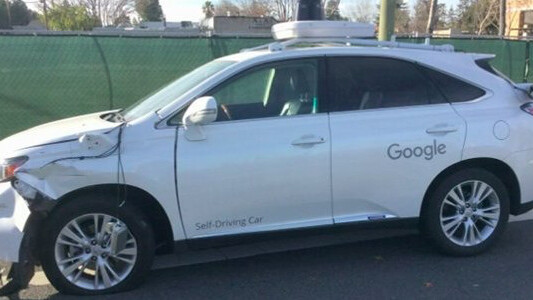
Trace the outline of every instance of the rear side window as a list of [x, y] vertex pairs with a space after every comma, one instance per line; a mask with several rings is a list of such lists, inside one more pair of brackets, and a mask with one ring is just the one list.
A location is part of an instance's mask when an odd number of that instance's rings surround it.
[[412, 106], [442, 103], [446, 101], [429, 79], [425, 76], [417, 66], [412, 63], [395, 59], [375, 57], [334, 57], [328, 59], [328, 98], [330, 102], [330, 111], [343, 111]]
[[470, 101], [476, 99], [485, 95], [485, 91], [481, 89], [456, 78], [434, 70], [428, 68], [424, 68], [424, 70], [433, 81], [437, 85], [439, 89], [449, 102], [461, 102]]

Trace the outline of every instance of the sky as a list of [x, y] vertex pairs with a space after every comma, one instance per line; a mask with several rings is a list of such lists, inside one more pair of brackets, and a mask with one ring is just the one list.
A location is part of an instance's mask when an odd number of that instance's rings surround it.
[[[198, 21], [202, 19], [203, 15], [202, 10], [202, 6], [205, 0], [159, 0], [167, 20], [168, 21], [181, 21], [185, 20], [194, 21]], [[341, 0], [341, 13], [352, 5], [361, 0]], [[439, 3], [444, 3], [448, 6], [457, 4], [459, 0], [440, 0]], [[404, 0], [408, 1], [411, 7], [414, 5], [415, 0]], [[215, 5], [219, 1], [213, 0]], [[377, 4], [379, 0], [376, 0], [376, 4]]]
[[[203, 17], [202, 6], [205, 0], [159, 0], [167, 21], [192, 21], [196, 22], [201, 20]], [[359, 1], [365, 1], [363, 0], [341, 0], [341, 14], [352, 6]], [[439, 0], [439, 3], [444, 3], [448, 6], [457, 4], [459, 0]], [[33, 3], [38, 1], [32, 0], [25, 0], [25, 1], [31, 9], [37, 9]], [[409, 2], [410, 7], [413, 7], [415, 0], [403, 0]], [[215, 5], [219, 1], [213, 0]], [[373, 0], [378, 4], [379, 0]]]
[[[203, 15], [202, 10], [202, 6], [205, 1], [197, 0], [160, 0], [160, 5], [161, 5], [167, 21], [182, 21], [186, 20], [193, 21], [198, 21], [202, 19]], [[215, 3], [217, 1], [212, 1]]]

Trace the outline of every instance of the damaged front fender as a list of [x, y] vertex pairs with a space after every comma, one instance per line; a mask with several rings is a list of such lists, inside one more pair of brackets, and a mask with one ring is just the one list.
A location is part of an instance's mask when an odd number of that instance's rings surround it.
[[24, 199], [12, 188], [10, 183], [1, 183], [0, 189], [0, 262], [0, 296], [10, 295], [27, 286], [34, 273], [34, 267], [35, 261], [31, 252], [31, 244], [34, 234], [30, 233], [35, 229], [30, 229], [30, 223], [30, 211]]
[[115, 130], [105, 133], [89, 133], [81, 134], [79, 139], [56, 144], [31, 148], [17, 154], [26, 156], [30, 159], [21, 167], [15, 171], [15, 177], [14, 186], [31, 205], [36, 196], [41, 196], [49, 200], [57, 200], [67, 193], [86, 186], [116, 182], [117, 176], [117, 154], [120, 147], [120, 137], [122, 133], [122, 125]]
[[30, 215], [30, 211], [25, 201], [12, 187], [10, 183], [1, 183], [0, 188], [0, 260], [4, 261], [15, 262], [19, 262], [19, 250], [24, 234], [24, 229], [27, 221]]
[[[26, 287], [33, 276], [35, 263], [38, 263], [38, 246], [39, 232], [43, 221], [60, 199], [69, 193], [89, 186], [117, 182], [117, 159], [120, 155], [120, 138], [124, 124], [117, 124], [101, 119], [99, 115], [92, 115], [71, 121], [81, 126], [83, 130], [77, 130], [73, 127], [61, 126], [69, 128], [65, 134], [56, 134], [57, 124], [51, 123], [0, 141], [0, 159], [23, 156], [29, 159], [9, 176], [10, 182], [0, 183], [0, 276], [0, 295], [8, 295]], [[35, 145], [28, 140], [36, 140]]]

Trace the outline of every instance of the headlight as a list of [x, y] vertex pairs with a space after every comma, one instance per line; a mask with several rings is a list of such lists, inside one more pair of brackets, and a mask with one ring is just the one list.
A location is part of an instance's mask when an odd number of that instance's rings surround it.
[[0, 164], [0, 182], [5, 182], [10, 180], [13, 179], [15, 171], [25, 163], [27, 162], [28, 158], [29, 157], [23, 156], [22, 157], [18, 157], [4, 160]]

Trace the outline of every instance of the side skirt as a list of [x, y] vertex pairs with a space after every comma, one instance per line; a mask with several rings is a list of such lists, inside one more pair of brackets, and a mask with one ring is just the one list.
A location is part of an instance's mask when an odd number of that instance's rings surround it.
[[198, 250], [250, 244], [261, 242], [281, 240], [295, 238], [303, 238], [321, 235], [340, 235], [349, 233], [356, 234], [358, 231], [366, 235], [373, 230], [381, 232], [384, 230], [409, 230], [418, 229], [419, 218], [397, 218], [395, 219], [390, 219], [370, 221], [364, 221], [312, 227], [264, 232], [248, 233], [202, 238], [190, 239], [183, 241], [176, 241], [174, 249], [176, 253]]

